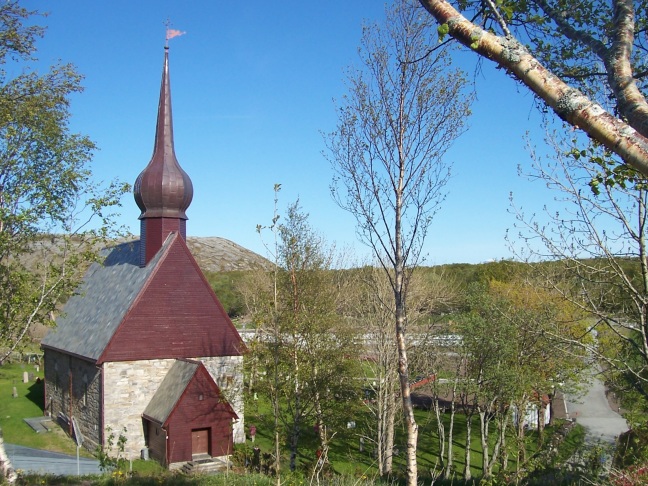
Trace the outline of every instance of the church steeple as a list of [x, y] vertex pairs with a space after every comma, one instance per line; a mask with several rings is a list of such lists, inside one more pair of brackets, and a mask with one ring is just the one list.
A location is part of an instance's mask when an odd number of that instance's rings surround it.
[[141, 233], [140, 249], [142, 266], [146, 265], [161, 247], [170, 232], [178, 232], [186, 239], [186, 211], [190, 204], [193, 196], [192, 182], [177, 160], [174, 149], [168, 52], [168, 46], [165, 46], [164, 63], [160, 93], [154, 149], [152, 159], [136, 180], [134, 188], [135, 201], [140, 209]]

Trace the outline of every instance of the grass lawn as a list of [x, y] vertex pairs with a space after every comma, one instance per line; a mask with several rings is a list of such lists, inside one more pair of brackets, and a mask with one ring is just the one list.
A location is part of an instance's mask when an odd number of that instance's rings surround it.
[[[36, 433], [23, 419], [43, 416], [44, 388], [42, 366], [38, 372], [33, 364], [12, 364], [0, 365], [0, 424], [5, 442], [33, 448], [59, 452], [76, 456], [76, 444], [60, 426], [54, 424], [48, 432]], [[158, 475], [166, 471], [161, 465], [154, 461], [148, 461], [136, 460], [132, 465], [134, 471], [141, 476], [151, 476]], [[71, 483], [61, 483], [62, 478], [51, 478], [52, 482], [47, 479], [42, 483], [39, 479], [39, 484], [75, 484], [75, 478], [70, 478]], [[79, 452], [84, 457], [95, 457], [82, 447]], [[27, 372], [30, 379], [28, 383], [22, 383], [23, 372]], [[17, 397], [13, 398], [13, 390], [15, 386]], [[129, 470], [131, 464], [125, 464], [124, 469]]]
[[[38, 449], [42, 449], [76, 455], [76, 444], [58, 425], [54, 425], [49, 432], [36, 433], [23, 419], [43, 416], [44, 392], [43, 372], [42, 365], [38, 372], [34, 364], [25, 364], [5, 363], [0, 369], [0, 427], [3, 432], [5, 442], [21, 445]], [[23, 372], [27, 372], [30, 379], [27, 383], [23, 383]], [[87, 457], [92, 456], [81, 448], [81, 454]], [[13, 397], [14, 387], [17, 393], [17, 397]]]
[[[329, 460], [335, 473], [350, 475], [357, 478], [368, 477], [376, 477], [378, 473], [371, 445], [366, 441], [364, 445], [364, 452], [360, 452], [360, 439], [362, 435], [371, 436], [368, 426], [370, 415], [360, 408], [354, 412], [350, 412], [348, 419], [356, 422], [356, 428], [337, 430], [330, 444]], [[431, 412], [416, 409], [416, 418], [419, 425], [418, 448], [418, 470], [421, 479], [429, 479], [438, 468], [439, 447], [436, 420]], [[272, 453], [274, 449], [274, 440], [273, 436], [274, 418], [268, 403], [260, 397], [256, 401], [246, 404], [246, 427], [253, 423], [257, 428], [255, 443], [263, 453]], [[308, 471], [315, 461], [319, 441], [315, 430], [308, 424], [303, 424], [298, 459], [300, 471]], [[456, 412], [453, 436], [453, 447], [455, 478], [461, 478], [464, 467], [464, 453], [466, 438], [466, 416]], [[471, 449], [471, 472], [474, 478], [481, 476], [482, 449], [479, 434], [479, 420], [477, 416], [473, 419]], [[402, 424], [397, 424], [395, 446], [402, 452], [394, 458], [394, 471], [401, 477], [405, 476], [405, 458], [406, 432]], [[537, 449], [537, 436], [535, 431], [527, 431], [527, 456], [530, 457]], [[288, 471], [289, 459], [288, 446], [284, 443], [282, 447], [282, 471]], [[237, 446], [239, 453], [251, 456], [252, 443], [248, 440], [246, 444]], [[490, 453], [495, 442], [495, 426], [491, 424]], [[513, 471], [516, 466], [513, 452], [509, 456], [509, 469]], [[445, 413], [443, 418], [447, 432], [449, 424], [450, 413]], [[515, 442], [510, 434], [507, 439], [511, 445]], [[546, 437], [550, 436], [552, 429], [546, 428]], [[499, 471], [496, 465], [494, 472]]]

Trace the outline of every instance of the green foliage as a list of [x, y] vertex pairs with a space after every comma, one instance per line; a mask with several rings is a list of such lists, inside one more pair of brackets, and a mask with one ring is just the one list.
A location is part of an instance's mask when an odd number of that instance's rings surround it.
[[232, 271], [228, 272], [204, 272], [205, 276], [230, 318], [235, 318], [241, 316], [245, 311], [245, 306], [244, 299], [239, 290], [241, 283], [244, 279], [247, 272], [239, 271]]
[[120, 431], [119, 435], [117, 435], [109, 425], [106, 429], [106, 434], [105, 445], [100, 445], [96, 447], [95, 454], [99, 461], [99, 466], [102, 472], [112, 472], [114, 471], [123, 473], [127, 466], [127, 462], [123, 456], [127, 439], [124, 435], [127, 431], [125, 427]]
[[648, 376], [645, 371], [648, 360], [648, 305], [648, 275], [646, 237], [648, 217], [648, 196], [644, 176], [620, 163], [617, 157], [600, 145], [553, 132], [548, 138], [555, 151], [547, 158], [536, 157], [532, 176], [555, 191], [554, 202], [539, 215], [525, 216], [521, 210], [515, 210], [521, 229], [519, 235], [523, 248], [520, 252], [533, 259], [554, 260], [550, 263], [532, 267], [539, 279], [549, 283], [568, 300], [588, 313], [593, 327], [599, 335], [598, 356], [604, 361], [609, 384], [619, 390], [632, 388], [646, 398], [648, 394]]
[[[356, 428], [347, 429], [345, 423], [334, 429], [335, 433], [330, 442], [329, 459], [334, 474], [333, 478], [344, 482], [354, 478], [358, 481], [365, 480], [372, 484], [382, 484], [374, 455], [375, 445], [370, 439], [365, 440], [364, 450], [360, 452], [359, 441], [360, 436], [369, 437], [372, 420], [371, 414], [365, 406], [349, 410], [346, 415], [347, 421], [352, 420], [356, 423]], [[428, 483], [438, 465], [439, 448], [435, 416], [428, 410], [418, 408], [415, 412], [420, 429], [417, 455], [421, 479]], [[259, 394], [257, 400], [246, 397], [246, 422], [257, 424], [256, 446], [260, 447], [262, 455], [274, 450], [272, 409], [266, 396]], [[553, 436], [561, 433], [560, 426], [547, 428], [545, 442], [554, 444], [558, 451], [557, 461], [552, 465], [558, 469], [576, 452], [583, 449], [584, 430], [581, 426], [573, 428], [563, 441], [552, 441]], [[304, 427], [296, 471], [307, 479], [314, 460], [316, 451], [320, 444], [318, 436], [312, 427]], [[455, 473], [452, 480], [445, 483], [436, 477], [434, 484], [463, 484], [460, 472], [463, 468], [464, 450], [466, 439], [466, 416], [460, 412], [455, 418]], [[404, 452], [406, 436], [403, 424], [399, 423], [396, 428], [395, 444], [400, 453], [394, 457], [394, 474], [382, 480], [387, 484], [403, 481], [405, 465]], [[480, 442], [473, 435], [472, 446], [473, 452], [472, 473], [479, 485], [482, 451]], [[540, 451], [537, 431], [529, 431], [524, 443], [529, 457], [535, 457]], [[237, 445], [237, 466], [244, 466], [246, 456], [249, 461], [252, 456], [252, 443]], [[282, 462], [287, 465], [289, 458], [286, 436], [282, 434]], [[491, 449], [496, 441], [496, 431], [491, 431], [489, 442]], [[446, 429], [449, 425], [449, 413], [440, 415]], [[515, 461], [509, 461], [509, 471], [511, 475], [515, 470]], [[247, 467], [247, 473], [255, 472], [253, 467]], [[473, 434], [478, 433], [473, 426]], [[509, 441], [514, 437], [509, 433]]]
[[588, 184], [592, 192], [595, 196], [600, 196], [602, 190], [610, 190], [616, 187], [623, 190], [629, 189], [636, 190], [647, 189], [646, 177], [635, 169], [619, 162], [618, 158], [610, 151], [593, 141], [589, 141], [585, 148], [582, 149], [578, 147], [579, 141], [574, 138], [571, 143], [571, 149], [565, 154], [572, 158], [578, 163], [581, 159], [585, 159], [594, 166], [596, 171], [594, 175], [590, 180]]
[[615, 452], [613, 464], [617, 469], [626, 469], [630, 466], [644, 464], [648, 463], [648, 424], [644, 423], [634, 427], [621, 435], [618, 441], [618, 446]]
[[[0, 65], [11, 59], [19, 65], [19, 74], [9, 79], [4, 71], [0, 72], [0, 205], [0, 346], [10, 351], [18, 346], [33, 323], [52, 325], [51, 317], [61, 300], [70, 295], [89, 261], [96, 259], [97, 242], [111, 234], [113, 210], [129, 186], [115, 182], [100, 187], [93, 183], [88, 165], [96, 145], [84, 135], [69, 132], [70, 96], [82, 91], [81, 78], [72, 65], [55, 65], [45, 75], [31, 70], [28, 62], [33, 59], [36, 39], [45, 32], [41, 27], [28, 26], [34, 13], [24, 9], [15, 1], [7, 1], [0, 6]], [[0, 364], [6, 358], [6, 353], [0, 353]], [[92, 219], [98, 220], [96, 226], [89, 225]]]
[[262, 273], [253, 285], [257, 292], [250, 299], [255, 302], [253, 318], [257, 325], [258, 341], [249, 344], [254, 357], [249, 361], [249, 375], [255, 390], [259, 389], [272, 398], [274, 423], [269, 428], [275, 432], [281, 427], [290, 444], [291, 453], [290, 470], [295, 471], [297, 453], [304, 429], [322, 423], [320, 439], [324, 447], [328, 437], [327, 429], [338, 425], [344, 420], [342, 414], [351, 407], [355, 389], [349, 383], [353, 375], [353, 331], [337, 316], [335, 272], [330, 271], [332, 254], [326, 247], [324, 240], [310, 226], [307, 214], [303, 212], [298, 201], [289, 206], [280, 225], [276, 215], [271, 228], [277, 238], [275, 247], [276, 269], [271, 275]]
[[438, 34], [439, 42], [443, 42], [445, 38], [449, 32], [449, 25], [446, 23], [438, 26], [437, 29]]

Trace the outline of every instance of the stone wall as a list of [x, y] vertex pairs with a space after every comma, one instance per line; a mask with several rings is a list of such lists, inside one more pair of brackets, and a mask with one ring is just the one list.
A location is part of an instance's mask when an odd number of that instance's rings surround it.
[[145, 446], [145, 438], [142, 417], [143, 412], [159, 387], [162, 381], [175, 361], [175, 359], [150, 360], [119, 362], [111, 362], [103, 364], [105, 385], [104, 398], [105, 409], [104, 416], [104, 425], [107, 437], [110, 429], [115, 435], [115, 443], [120, 434], [126, 438], [125, 449], [126, 458], [133, 459], [139, 458], [142, 450]]
[[233, 439], [234, 443], [243, 443], [246, 441], [244, 427], [243, 376], [243, 356], [226, 356], [224, 357], [203, 357], [195, 359], [202, 361], [219, 388], [234, 410], [239, 418], [233, 425]]
[[[102, 371], [106, 388], [103, 396], [105, 438], [111, 433], [115, 433], [115, 442], [121, 433], [126, 437], [125, 452], [127, 458], [138, 459], [146, 443], [142, 419], [142, 414], [176, 359], [134, 361], [105, 363], [101, 371], [92, 363], [47, 349], [44, 358], [44, 367], [46, 387], [46, 413], [50, 413], [55, 420], [60, 419], [69, 420], [70, 414], [75, 417], [84, 438], [84, 447], [93, 451], [101, 440], [101, 401]], [[245, 443], [243, 396], [242, 356], [229, 357], [197, 357], [203, 363], [239, 417], [233, 427], [233, 438], [235, 443]], [[72, 395], [70, 398], [70, 379], [72, 384]], [[67, 428], [66, 422], [62, 422], [63, 427]]]
[[93, 363], [47, 349], [44, 354], [44, 366], [46, 393], [45, 402], [45, 412], [50, 414], [61, 426], [68, 430], [70, 417], [74, 417], [83, 437], [83, 446], [89, 450], [94, 450], [100, 441], [101, 413], [101, 372]]

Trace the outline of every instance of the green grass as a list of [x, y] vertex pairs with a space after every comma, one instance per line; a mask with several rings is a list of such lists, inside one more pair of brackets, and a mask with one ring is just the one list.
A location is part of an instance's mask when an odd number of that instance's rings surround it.
[[586, 431], [584, 427], [580, 424], [576, 424], [574, 427], [566, 437], [562, 445], [559, 449], [559, 453], [557, 459], [559, 463], [565, 461], [575, 454], [583, 449], [585, 443]]
[[[372, 446], [366, 441], [363, 453], [359, 449], [359, 439], [361, 435], [370, 436], [368, 423], [371, 417], [360, 407], [355, 413], [350, 411], [348, 420], [354, 420], [358, 426], [354, 429], [343, 428], [337, 431], [330, 444], [329, 460], [335, 473], [358, 478], [366, 477], [375, 478], [378, 473], [376, 462], [372, 455]], [[415, 414], [419, 427], [417, 463], [418, 461], [419, 478], [429, 480], [435, 471], [438, 472], [438, 459], [439, 449], [436, 420], [432, 413], [424, 410], [416, 410]], [[255, 424], [257, 429], [255, 444], [264, 452], [271, 454], [274, 450], [274, 418], [268, 403], [259, 396], [259, 400], [246, 404], [246, 425]], [[298, 469], [303, 472], [309, 471], [315, 461], [315, 452], [320, 443], [317, 435], [310, 424], [303, 424], [298, 457]], [[457, 412], [454, 419], [453, 446], [455, 480], [462, 477], [464, 466], [464, 452], [466, 440], [466, 416]], [[474, 416], [472, 430], [471, 453], [471, 473], [474, 478], [482, 475], [481, 466], [483, 453], [479, 433], [479, 418]], [[403, 425], [399, 423], [396, 428], [395, 446], [402, 452], [394, 459], [393, 469], [396, 477], [404, 477], [406, 468], [405, 460], [406, 440], [406, 431]], [[538, 448], [537, 432], [527, 431], [526, 441], [528, 458], [532, 456]], [[288, 471], [289, 452], [286, 444], [282, 444], [282, 471]], [[252, 445], [249, 440], [245, 445], [236, 446], [239, 454], [251, 456]], [[491, 454], [495, 441], [495, 424], [491, 425], [490, 448]], [[516, 466], [513, 452], [509, 456], [509, 469], [514, 471]], [[449, 424], [450, 414], [446, 413], [443, 418], [447, 433]], [[507, 440], [511, 446], [514, 442], [513, 431], [509, 424], [510, 433]], [[553, 428], [546, 428], [546, 438], [552, 434]], [[494, 472], [499, 471], [496, 465]]]
[[[59, 452], [76, 456], [76, 444], [62, 428], [55, 423], [49, 432], [36, 433], [24, 420], [24, 418], [43, 417], [44, 384], [42, 366], [38, 372], [33, 364], [18, 364], [13, 363], [0, 366], [0, 421], [4, 442], [32, 448]], [[154, 475], [166, 470], [161, 465], [154, 461], [133, 460], [133, 470], [142, 475]], [[33, 379], [27, 383], [23, 383], [22, 378], [25, 371], [33, 374]], [[94, 457], [92, 453], [82, 448], [79, 454], [84, 457]], [[15, 386], [17, 393], [17, 397], [13, 399], [13, 390]], [[35, 381], [40, 377], [40, 382]]]
[[[42, 369], [38, 372], [30, 364], [6, 364], [0, 368], [0, 422], [6, 442], [37, 448], [72, 454], [76, 454], [76, 445], [61, 428], [55, 426], [51, 432], [37, 434], [24, 422], [23, 418], [43, 416], [43, 396]], [[362, 484], [365, 480], [378, 481], [376, 463], [373, 457], [371, 444], [367, 441], [362, 452], [358, 449], [360, 435], [370, 436], [368, 425], [371, 418], [364, 408], [360, 407], [349, 411], [348, 420], [354, 420], [358, 426], [354, 429], [340, 428], [332, 438], [329, 459], [333, 471], [342, 484]], [[256, 485], [272, 484], [272, 480], [262, 475], [231, 476], [230, 481], [223, 483], [211, 478], [189, 483], [184, 479], [167, 471], [154, 461], [133, 461], [134, 475], [117, 473], [92, 478], [87, 484], [170, 484], [227, 484]], [[419, 475], [422, 480], [429, 480], [438, 460], [438, 446], [436, 420], [430, 412], [417, 409], [416, 416], [419, 427], [418, 458]], [[319, 444], [319, 439], [311, 424], [304, 424], [300, 443], [297, 475], [291, 476], [288, 470], [288, 447], [282, 443], [282, 478], [286, 479], [288, 484], [299, 484], [299, 478], [310, 478], [309, 472], [316, 461], [315, 452]], [[274, 418], [268, 403], [260, 397], [246, 404], [246, 425], [256, 424], [257, 430], [255, 445], [259, 446], [262, 452], [271, 453], [274, 449]], [[464, 466], [465, 416], [457, 412], [455, 416], [454, 445], [454, 467], [457, 473], [453, 484], [461, 484], [460, 478]], [[406, 432], [402, 424], [397, 424], [395, 444], [402, 454], [394, 458], [394, 470], [396, 478], [405, 476], [405, 454]], [[476, 418], [473, 427], [471, 467], [473, 477], [480, 477], [482, 455], [478, 424]], [[37, 482], [32, 478], [25, 478], [23, 484], [78, 484], [64, 478], [42, 477]], [[577, 432], [567, 437], [565, 454], [568, 458], [582, 441]], [[248, 441], [236, 447], [236, 457], [252, 457], [252, 443]], [[531, 432], [527, 439], [529, 456], [536, 450], [536, 437]], [[28, 383], [21, 382], [24, 371], [35, 374], [33, 380]], [[449, 414], [443, 415], [447, 431]], [[17, 393], [17, 398], [11, 398], [14, 386]], [[510, 467], [515, 468], [514, 460], [509, 460]], [[83, 455], [90, 456], [88, 452], [82, 450]], [[41, 378], [41, 383], [36, 382], [37, 377]]]
[[[44, 392], [43, 371], [41, 366], [37, 372], [34, 364], [5, 364], [0, 367], [0, 428], [2, 429], [5, 442], [38, 449], [42, 449], [76, 455], [76, 444], [61, 428], [56, 425], [48, 432], [36, 433], [23, 419], [43, 416]], [[24, 372], [33, 375], [33, 379], [24, 384], [22, 378]], [[81, 453], [87, 457], [91, 455], [82, 449]], [[13, 390], [15, 386], [17, 397], [13, 399]], [[35, 381], [40, 377], [40, 382]]]

